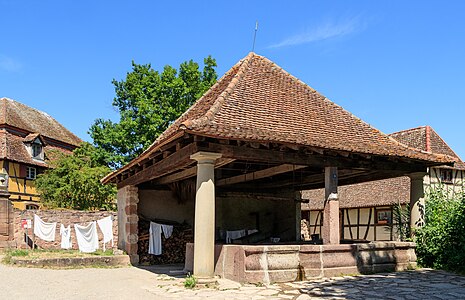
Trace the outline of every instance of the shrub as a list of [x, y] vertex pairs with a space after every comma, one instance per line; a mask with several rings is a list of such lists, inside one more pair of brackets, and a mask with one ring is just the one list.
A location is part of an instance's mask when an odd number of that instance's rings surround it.
[[464, 273], [465, 271], [465, 193], [457, 193], [453, 194], [449, 192], [442, 186], [434, 187], [427, 193], [426, 198], [425, 226], [419, 229], [415, 233], [415, 240], [417, 244], [416, 252], [418, 257], [419, 264], [425, 267], [429, 267]]

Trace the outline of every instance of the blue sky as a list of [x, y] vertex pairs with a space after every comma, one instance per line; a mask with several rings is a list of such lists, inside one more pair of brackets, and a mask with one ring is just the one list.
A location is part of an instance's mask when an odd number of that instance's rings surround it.
[[380, 130], [387, 133], [424, 125], [431, 125], [460, 156], [465, 159], [464, 131], [465, 101], [465, 1], [291, 1], [192, 1], [47, 1], [26, 1], [0, 0], [0, 97], [6, 96], [46, 112], [83, 139], [90, 140], [87, 130], [96, 118], [118, 118], [111, 105], [114, 94], [111, 79], [122, 79], [131, 67], [131, 59], [138, 63], [151, 63], [156, 70], [167, 64], [177, 67], [183, 61], [193, 59], [199, 62], [210, 53], [217, 61], [220, 76], [251, 50], [255, 21], [259, 22], [255, 52], [265, 56], [327, 97]]

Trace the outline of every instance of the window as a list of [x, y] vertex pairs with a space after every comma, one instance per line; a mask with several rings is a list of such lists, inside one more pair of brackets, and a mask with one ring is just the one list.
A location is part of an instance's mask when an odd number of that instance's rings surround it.
[[42, 159], [42, 146], [41, 144], [33, 143], [32, 146], [32, 156], [33, 158]]
[[38, 205], [32, 204], [26, 204], [26, 210], [36, 210], [38, 209]]
[[36, 179], [37, 172], [36, 168], [32, 167], [27, 167], [26, 170], [26, 178], [29, 179]]
[[376, 223], [379, 224], [384, 224], [386, 225], [391, 224], [392, 220], [392, 214], [391, 209], [377, 209], [376, 212]]
[[450, 169], [441, 169], [440, 172], [440, 178], [441, 182], [446, 183], [452, 183], [452, 178], [453, 178], [452, 174], [452, 170]]

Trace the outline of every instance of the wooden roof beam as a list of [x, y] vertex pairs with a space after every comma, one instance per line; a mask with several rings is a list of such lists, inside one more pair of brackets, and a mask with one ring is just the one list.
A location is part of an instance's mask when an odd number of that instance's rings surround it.
[[272, 167], [265, 169], [252, 172], [231, 177], [218, 180], [216, 183], [217, 186], [221, 186], [234, 184], [244, 182], [256, 180], [269, 177], [276, 175], [293, 171], [301, 169], [307, 167], [307, 166], [287, 164], [283, 164], [281, 165]]
[[192, 163], [192, 160], [190, 159], [190, 155], [198, 151], [198, 147], [196, 143], [191, 143], [178, 151], [161, 160], [156, 162], [152, 165], [142, 170], [127, 178], [123, 178], [123, 180], [117, 184], [118, 188], [128, 185], [136, 185], [162, 176], [182, 168]]
[[[197, 166], [196, 166], [189, 168], [182, 171], [161, 177], [154, 180], [151, 182], [155, 185], [161, 185], [168, 184], [174, 182], [183, 180], [192, 177], [196, 176], [197, 172]], [[227, 159], [219, 158], [215, 164], [215, 168], [219, 168], [230, 163], [234, 161], [234, 159]]]

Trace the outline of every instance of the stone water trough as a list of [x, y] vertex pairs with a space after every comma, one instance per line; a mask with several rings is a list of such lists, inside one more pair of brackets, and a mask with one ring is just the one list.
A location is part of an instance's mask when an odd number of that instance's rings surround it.
[[[306, 280], [317, 278], [361, 274], [368, 274], [389, 271], [400, 271], [416, 268], [415, 244], [410, 242], [374, 242], [366, 244], [316, 245], [215, 245], [215, 275], [242, 283], [263, 283], [288, 282]], [[186, 253], [185, 270], [191, 272], [193, 268], [193, 243], [186, 245]]]

